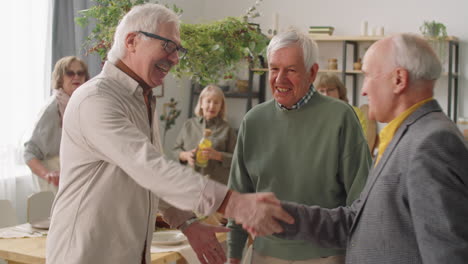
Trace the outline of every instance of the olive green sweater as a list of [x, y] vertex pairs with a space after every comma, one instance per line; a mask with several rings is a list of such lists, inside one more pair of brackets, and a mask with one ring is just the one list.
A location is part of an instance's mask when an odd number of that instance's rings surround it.
[[[242, 193], [257, 192], [274, 192], [280, 200], [292, 201], [309, 205], [317, 205], [328, 208], [332, 208], [342, 205], [349, 205], [360, 193], [366, 181], [371, 161], [369, 150], [358, 120], [351, 106], [337, 100], [315, 93], [307, 104], [296, 110], [282, 110], [274, 100], [258, 105], [247, 113], [240, 127], [237, 144], [233, 157], [229, 182], [230, 187]], [[271, 236], [255, 238], [254, 250], [264, 255], [290, 260], [300, 260], [344, 254], [343, 249], [325, 249], [305, 241], [290, 241]], [[229, 226], [233, 229], [228, 236], [228, 245], [229, 257], [240, 259], [247, 235], [242, 227], [231, 222]]]

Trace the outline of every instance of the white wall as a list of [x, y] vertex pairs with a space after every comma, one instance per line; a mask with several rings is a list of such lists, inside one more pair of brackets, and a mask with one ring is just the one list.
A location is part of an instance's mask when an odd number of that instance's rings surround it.
[[[163, 112], [163, 103], [169, 102], [170, 98], [175, 98], [178, 102], [178, 108], [182, 111], [180, 116], [177, 120], [175, 125], [167, 132], [165, 142], [163, 142], [165, 148], [166, 154], [170, 154], [170, 149], [173, 145], [176, 137], [188, 115], [188, 111], [190, 88], [190, 82], [186, 79], [175, 79], [170, 75], [166, 77], [164, 82], [165, 88], [164, 97], [157, 99], [157, 111], [160, 116]], [[203, 13], [204, 1], [200, 0], [193, 1], [189, 0], [173, 0], [164, 2], [171, 5], [174, 4], [183, 10], [181, 18], [185, 23], [194, 23], [198, 20], [199, 14]], [[161, 136], [164, 134], [161, 130]]]
[[[460, 51], [459, 116], [468, 117], [468, 93], [465, 88], [468, 83], [467, 77], [468, 73], [468, 32], [466, 28], [466, 10], [468, 10], [468, 1], [462, 0], [448, 0], [444, 1], [434, 0], [395, 0], [391, 1], [375, 0], [356, 0], [352, 1], [342, 0], [293, 0], [285, 2], [284, 0], [265, 0], [258, 6], [262, 16], [254, 20], [265, 32], [273, 26], [273, 13], [279, 13], [279, 30], [284, 29], [292, 25], [300, 28], [306, 31], [309, 25], [327, 25], [335, 27], [334, 35], [359, 35], [361, 22], [365, 19], [369, 24], [369, 28], [380, 26], [385, 27], [385, 35], [400, 32], [419, 32], [419, 26], [426, 20], [434, 20], [444, 23], [447, 27], [449, 35], [457, 36], [460, 40]], [[241, 16], [256, 0], [200, 0], [198, 1], [175, 1], [180, 2], [187, 20], [182, 16], [184, 22], [196, 22], [216, 20], [229, 16]], [[233, 126], [237, 127], [245, 110], [245, 104], [237, 99], [232, 99], [228, 102], [229, 112], [228, 120]], [[436, 89], [436, 96], [445, 110], [447, 100], [446, 77], [442, 77]], [[322, 50], [321, 60], [325, 60], [330, 56], [341, 58], [341, 46], [328, 45], [325, 47], [319, 44]], [[178, 90], [177, 97], [181, 99], [186, 109], [188, 102], [188, 85]], [[184, 112], [182, 118], [178, 120], [178, 127], [185, 119], [188, 112]], [[365, 98], [360, 98], [361, 103], [366, 102]], [[267, 95], [271, 96], [267, 86]]]

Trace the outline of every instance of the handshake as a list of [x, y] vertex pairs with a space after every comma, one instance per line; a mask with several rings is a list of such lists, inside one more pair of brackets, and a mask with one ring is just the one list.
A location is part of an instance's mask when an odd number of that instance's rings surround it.
[[237, 224], [242, 224], [243, 228], [249, 232], [253, 236], [259, 236], [270, 235], [274, 233], [281, 233], [283, 229], [278, 221], [282, 221], [290, 224], [294, 224], [294, 218], [287, 213], [281, 206], [280, 202], [273, 193], [259, 193], [243, 194], [233, 191], [229, 191], [220, 209], [226, 218], [230, 218], [235, 220]]
[[[226, 218], [232, 218], [253, 236], [260, 236], [269, 235], [275, 233], [281, 233], [283, 229], [278, 221], [282, 221], [290, 224], [294, 224], [294, 219], [282, 208], [280, 202], [273, 193], [257, 193], [243, 194], [229, 190], [217, 212], [223, 213]], [[227, 259], [223, 250], [215, 235], [216, 232], [230, 232], [229, 228], [208, 225], [198, 222], [194, 222], [182, 230], [188, 239], [190, 244], [196, 253], [199, 260], [202, 264], [218, 264], [225, 263]], [[238, 263], [236, 260], [232, 263]]]

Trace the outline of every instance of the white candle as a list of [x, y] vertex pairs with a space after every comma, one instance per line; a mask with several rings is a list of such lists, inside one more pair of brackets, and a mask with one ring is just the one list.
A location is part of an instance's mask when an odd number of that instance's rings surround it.
[[384, 28], [385, 27], [381, 26], [378, 28], [378, 32], [379, 36], [384, 36]]
[[362, 21], [361, 24], [361, 35], [363, 36], [367, 36], [368, 34], [368, 22], [366, 21]]

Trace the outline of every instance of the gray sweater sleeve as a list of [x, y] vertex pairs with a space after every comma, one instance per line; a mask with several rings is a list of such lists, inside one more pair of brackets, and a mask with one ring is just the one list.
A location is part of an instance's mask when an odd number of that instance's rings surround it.
[[58, 111], [56, 100], [52, 97], [51, 99], [40, 114], [38, 120], [34, 126], [31, 137], [24, 143], [24, 151], [23, 158], [26, 163], [35, 158], [41, 160], [47, 159], [49, 157], [55, 156], [59, 155], [61, 132], [60, 117]]
[[328, 209], [317, 206], [308, 206], [299, 204], [292, 202], [286, 202], [282, 201], [282, 206], [295, 220], [294, 224], [281, 223], [284, 230], [285, 231], [275, 236], [285, 239], [294, 240], [304, 240], [313, 242], [323, 247], [332, 248], [345, 248], [347, 243], [348, 235], [350, 229], [355, 215], [353, 207], [340, 207], [332, 209]]

